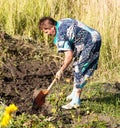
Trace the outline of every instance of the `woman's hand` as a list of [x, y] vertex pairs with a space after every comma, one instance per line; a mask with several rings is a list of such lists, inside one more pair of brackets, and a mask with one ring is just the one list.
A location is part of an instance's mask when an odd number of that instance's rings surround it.
[[61, 70], [59, 70], [56, 74], [55, 78], [59, 80], [60, 80], [63, 74], [63, 71]]

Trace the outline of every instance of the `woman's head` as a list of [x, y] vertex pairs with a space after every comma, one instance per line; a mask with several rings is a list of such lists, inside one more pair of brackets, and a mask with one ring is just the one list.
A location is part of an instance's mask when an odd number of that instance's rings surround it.
[[43, 17], [39, 20], [38, 27], [39, 25], [39, 29], [40, 29], [45, 33], [49, 35], [54, 36], [56, 33], [55, 25], [58, 23], [52, 18], [50, 17]]

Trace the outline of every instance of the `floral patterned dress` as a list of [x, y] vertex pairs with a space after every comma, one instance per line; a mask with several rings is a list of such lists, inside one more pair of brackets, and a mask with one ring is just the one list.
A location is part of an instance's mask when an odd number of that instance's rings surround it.
[[57, 22], [56, 29], [56, 34], [54, 39], [54, 43], [57, 47], [58, 48], [58, 52], [63, 52], [68, 50], [72, 50], [74, 53], [74, 61], [73, 65], [74, 79], [74, 85], [78, 88], [83, 88], [86, 83], [88, 78], [93, 75], [94, 72], [97, 68], [99, 58], [99, 54], [101, 45], [101, 37], [99, 33], [95, 30], [87, 26], [81, 22], [74, 19], [68, 18], [64, 18], [66, 19], [61, 19], [61, 20]]

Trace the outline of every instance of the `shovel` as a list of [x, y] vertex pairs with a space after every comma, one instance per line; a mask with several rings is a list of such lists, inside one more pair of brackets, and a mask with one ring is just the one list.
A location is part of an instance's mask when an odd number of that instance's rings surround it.
[[36, 108], [40, 107], [45, 103], [45, 99], [49, 92], [51, 88], [54, 84], [56, 82], [56, 78], [54, 78], [54, 79], [47, 89], [41, 89], [37, 90], [37, 89], [34, 90], [33, 99], [33, 106], [31, 107]]

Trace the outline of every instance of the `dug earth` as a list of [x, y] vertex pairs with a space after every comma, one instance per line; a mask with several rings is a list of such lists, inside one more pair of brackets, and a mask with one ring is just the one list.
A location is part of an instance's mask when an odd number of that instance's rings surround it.
[[[58, 69], [58, 67], [54, 61], [53, 61], [45, 62], [42, 57], [36, 60], [34, 55], [37, 55], [39, 50], [45, 50], [40, 47], [40, 49], [39, 49], [36, 42], [29, 40], [20, 40], [12, 37], [4, 32], [0, 32], [0, 52], [1, 56], [0, 61], [0, 99], [3, 103], [5, 100], [5, 104], [8, 105], [12, 103], [16, 104], [18, 106], [19, 110], [19, 114], [23, 113], [24, 112], [29, 114], [33, 113], [32, 109], [33, 99], [33, 92], [35, 88], [47, 88], [48, 86], [52, 81], [54, 76]], [[39, 53], [39, 56], [44, 56], [44, 53], [40, 52], [42, 53]], [[38, 110], [37, 113], [39, 113]]]

